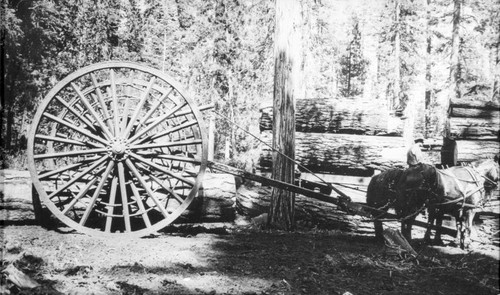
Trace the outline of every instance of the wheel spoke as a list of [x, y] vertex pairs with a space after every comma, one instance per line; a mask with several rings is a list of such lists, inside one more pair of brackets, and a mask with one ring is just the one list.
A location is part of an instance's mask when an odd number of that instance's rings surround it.
[[177, 174], [170, 171], [164, 167], [161, 166], [155, 163], [149, 161], [137, 155], [137, 154], [132, 153], [129, 155], [142, 163], [143, 163], [157, 170], [166, 174], [183, 182], [191, 186], [191, 187], [195, 185], [195, 182], [185, 178], [180, 175]]
[[188, 163], [196, 165], [200, 165], [201, 163], [200, 159], [195, 158], [179, 156], [175, 155], [153, 153], [149, 154], [137, 153], [136, 154], [143, 157], [150, 157], [156, 159], [162, 159], [176, 161]]
[[40, 174], [39, 177], [40, 180], [44, 180], [49, 177], [55, 175], [56, 175], [68, 170], [75, 169], [81, 166], [87, 164], [84, 162], [80, 162], [75, 164], [74, 164], [54, 170], [49, 171], [43, 174]]
[[127, 142], [132, 143], [146, 133], [167, 119], [185, 106], [186, 106], [186, 103], [182, 103], [184, 104], [180, 104], [169, 112], [159, 117], [152, 123], [148, 125], [143, 129], [142, 129], [131, 138]]
[[164, 142], [147, 144], [135, 145], [130, 147], [131, 150], [142, 149], [162, 148], [169, 147], [185, 146], [194, 145], [199, 145], [203, 142], [202, 141], [201, 139], [198, 139], [194, 140], [188, 140], [180, 141]]
[[105, 135], [110, 139], [113, 137], [107, 127], [96, 112], [88, 100], [76, 84], [72, 82], [71, 85], [80, 98], [80, 99], [83, 103], [87, 109], [94, 118], [98, 124], [100, 128], [104, 131]]
[[100, 194], [102, 189], [108, 178], [114, 166], [114, 161], [110, 161], [96, 189], [91, 199], [85, 212], [80, 221], [80, 225], [84, 225], [86, 222], [94, 206], [96, 201]]
[[184, 202], [184, 199], [182, 198], [177, 194], [170, 188], [165, 185], [161, 180], [153, 175], [150, 175], [151, 178], [156, 182], [164, 189], [170, 194], [180, 203]]
[[130, 103], [131, 85], [133, 85], [133, 80], [132, 82], [131, 77], [130, 76], [125, 86], [124, 96], [125, 98], [125, 102], [123, 111], [122, 116], [121, 124], [120, 128], [121, 132], [120, 137], [125, 138], [129, 136], [124, 136], [126, 128], [128, 123], [127, 123], [129, 112]]
[[116, 84], [115, 73], [113, 69], [110, 69], [110, 83], [112, 99], [113, 111], [114, 123], [115, 127], [114, 125], [115, 136], [117, 136], [120, 134], [119, 125], [118, 101], [116, 90]]
[[152, 77], [148, 86], [146, 90], [143, 94], [138, 105], [137, 105], [134, 113], [131, 118], [131, 119], [126, 128], [123, 134], [123, 138], [128, 138], [135, 121], [136, 121], [145, 102], [148, 97], [151, 90], [156, 80], [155, 77]]
[[170, 134], [177, 131], [191, 127], [197, 124], [197, 122], [196, 120], [192, 120], [184, 123], [174, 128], [169, 129], [165, 131], [155, 134], [153, 134], [141, 140], [141, 143], [148, 141], [152, 141], [158, 138], [160, 138]]
[[109, 202], [107, 215], [106, 219], [105, 232], [110, 232], [111, 230], [112, 223], [114, 211], [117, 190], [118, 182], [118, 177], [114, 176], [111, 184], [110, 193], [110, 198]]
[[130, 216], [129, 211], [127, 193], [126, 187], [126, 183], [124, 167], [122, 162], [118, 162], [118, 170], [119, 180], [120, 192], [122, 200], [122, 211], [125, 224], [125, 228], [126, 232], [130, 232], [131, 230]]
[[145, 223], [146, 227], [151, 227], [151, 222], [148, 215], [145, 207], [142, 200], [138, 190], [135, 184], [132, 181], [131, 186], [131, 188], [132, 190], [142, 216]]
[[95, 147], [98, 145], [88, 142], [83, 142], [76, 140], [65, 138], [54, 136], [40, 135], [36, 135], [35, 138], [42, 140], [58, 142], [62, 143], [66, 143], [74, 145], [82, 146], [86, 146], [91, 145]]
[[94, 178], [87, 184], [85, 186], [78, 194], [78, 195], [73, 198], [73, 199], [69, 204], [62, 212], [63, 215], [66, 215], [74, 206], [82, 197], [82, 196], [86, 195], [90, 188], [97, 182], [97, 178]]
[[112, 124], [111, 123], [109, 119], [110, 119], [110, 115], [109, 115], [107, 107], [104, 101], [103, 95], [101, 90], [98, 86], [97, 80], [94, 73], [90, 73], [91, 79], [94, 86], [94, 88], [97, 94], [97, 98], [101, 106], [105, 119], [105, 121], [110, 131], [113, 132]]
[[35, 155], [34, 158], [35, 159], [39, 160], [40, 159], [55, 158], [62, 157], [75, 157], [90, 154], [100, 154], [105, 153], [109, 150], [106, 148], [95, 148], [97, 149], [79, 150], [64, 152], [60, 152], [44, 154]]
[[104, 139], [94, 135], [86, 130], [79, 127], [68, 121], [54, 116], [48, 113], [44, 113], [43, 115], [48, 118], [60, 124], [76, 131], [88, 137], [100, 142], [105, 145], [107, 144], [107, 141]]
[[48, 196], [48, 199], [52, 199], [52, 198], [71, 186], [72, 185], [79, 180], [90, 173], [96, 168], [104, 162], [108, 157], [107, 155], [101, 158], [101, 159], [97, 161], [92, 165], [87, 168], [79, 174], [73, 178], [61, 187], [59, 188]]
[[165, 218], [168, 218], [169, 216], [168, 212], [165, 209], [161, 203], [156, 197], [140, 174], [137, 169], [132, 162], [128, 159], [127, 158], [126, 163], [127, 165], [131, 171], [138, 180], [141, 185], [145, 190], [150, 198], [154, 201], [159, 210], [161, 211]]
[[95, 130], [95, 126], [87, 119], [83, 116], [82, 115], [82, 111], [74, 108], [72, 106], [76, 101], [69, 103], [65, 101], [61, 98], [58, 96], [57, 96], [54, 98], [66, 108], [66, 110], [67, 110], [74, 114], [74, 115], [86, 125], [93, 130]]
[[144, 124], [154, 113], [167, 97], [172, 93], [174, 89], [173, 90], [172, 86], [168, 92], [163, 94], [155, 103], [145, 116], [140, 120], [138, 125], [140, 126], [144, 125]]

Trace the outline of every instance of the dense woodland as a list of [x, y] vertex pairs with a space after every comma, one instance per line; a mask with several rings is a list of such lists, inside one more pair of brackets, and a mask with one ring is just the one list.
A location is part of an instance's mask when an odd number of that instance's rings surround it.
[[[105, 60], [123, 60], [140, 62], [164, 71], [181, 83], [199, 105], [215, 102], [215, 112], [224, 114], [251, 133], [259, 133], [259, 110], [263, 103], [272, 101], [274, 68], [273, 45], [275, 18], [273, 1], [249, 0], [220, 0], [200, 1], [105, 0], [95, 1], [69, 0], [2, 0], [2, 84], [2, 142], [3, 168], [24, 168], [27, 132], [37, 106], [49, 90], [66, 75], [86, 65]], [[302, 0], [301, 51], [302, 85], [298, 98], [311, 99], [323, 98], [334, 100], [358, 99], [375, 102], [365, 104], [367, 108], [382, 106], [395, 114], [411, 116], [415, 111], [424, 115], [423, 136], [427, 138], [442, 137], [450, 99], [498, 102], [500, 78], [500, 0], [356, 0], [306, 1]], [[210, 112], [205, 112], [207, 119], [213, 118], [216, 123], [216, 158], [223, 157], [226, 140], [231, 144], [230, 157], [238, 164], [246, 161], [258, 145], [257, 140]]]

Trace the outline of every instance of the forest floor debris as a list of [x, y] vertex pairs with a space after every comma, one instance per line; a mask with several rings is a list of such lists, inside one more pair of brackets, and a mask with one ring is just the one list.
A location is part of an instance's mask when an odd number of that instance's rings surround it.
[[[462, 294], [499, 294], [499, 247], [491, 244], [476, 243], [473, 250], [465, 251], [451, 245], [441, 246], [427, 246], [418, 237], [411, 243], [419, 257], [410, 259], [388, 254], [383, 243], [376, 243], [372, 236], [357, 236], [334, 231], [306, 230], [289, 233], [245, 228], [241, 230], [236, 227], [224, 230], [203, 232], [199, 227], [194, 233], [161, 233], [155, 237], [142, 239], [96, 238], [81, 234], [66, 228], [48, 230], [38, 226], [11, 225], [0, 227], [3, 235], [2, 254], [2, 294], [211, 294]], [[19, 287], [7, 276], [12, 266], [38, 284], [32, 288]]]

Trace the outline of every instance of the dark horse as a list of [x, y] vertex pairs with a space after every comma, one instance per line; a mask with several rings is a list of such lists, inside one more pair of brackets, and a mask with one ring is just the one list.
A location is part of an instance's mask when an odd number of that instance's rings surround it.
[[366, 198], [367, 205], [378, 210], [373, 211], [375, 232], [376, 238], [380, 240], [382, 239], [383, 227], [382, 222], [378, 219], [384, 217], [384, 213], [390, 208], [398, 207], [396, 203], [397, 199], [397, 191], [396, 187], [404, 171], [403, 169], [391, 169], [383, 172], [372, 177], [368, 186]]
[[394, 208], [397, 216], [401, 221], [401, 231], [407, 240], [411, 240], [411, 231], [412, 225], [417, 215], [425, 209], [426, 205], [433, 196], [430, 192], [436, 189], [437, 181], [436, 170], [433, 166], [425, 164], [419, 164], [406, 169], [393, 169], [385, 171], [372, 177], [367, 190], [367, 205], [376, 209], [372, 214], [374, 218], [375, 234], [377, 239], [382, 239], [382, 222], [378, 219], [384, 217], [384, 212], [390, 208]]
[[[438, 188], [432, 193], [437, 197], [434, 202], [430, 202], [428, 207], [429, 215], [428, 223], [433, 224], [435, 219], [438, 227], [436, 231], [434, 242], [438, 244], [442, 244], [440, 227], [442, 224], [443, 214], [449, 214], [455, 218], [457, 226], [457, 237], [462, 249], [470, 246], [470, 238], [473, 227], [473, 220], [477, 209], [486, 203], [490, 198], [493, 190], [497, 187], [499, 176], [499, 164], [493, 160], [485, 160], [487, 161], [477, 162], [470, 167], [453, 167], [442, 170], [438, 170]], [[425, 235], [424, 240], [430, 241], [430, 228], [428, 228]]]

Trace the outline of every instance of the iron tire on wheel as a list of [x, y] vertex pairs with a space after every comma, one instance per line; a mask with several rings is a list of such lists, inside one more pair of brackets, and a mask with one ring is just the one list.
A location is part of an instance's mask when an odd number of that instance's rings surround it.
[[36, 114], [30, 131], [28, 143], [28, 165], [34, 186], [42, 202], [60, 221], [81, 232], [96, 236], [116, 235], [138, 237], [151, 234], [170, 224], [182, 214], [197, 195], [207, 163], [207, 142], [204, 122], [198, 109], [175, 81], [160, 71], [139, 64], [126, 62], [104, 62], [85, 67], [71, 74], [56, 85], [45, 97]]

